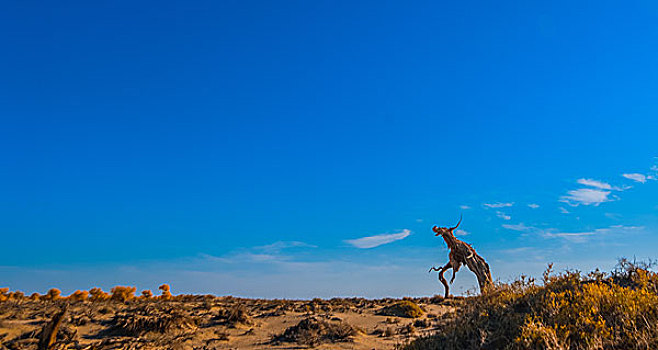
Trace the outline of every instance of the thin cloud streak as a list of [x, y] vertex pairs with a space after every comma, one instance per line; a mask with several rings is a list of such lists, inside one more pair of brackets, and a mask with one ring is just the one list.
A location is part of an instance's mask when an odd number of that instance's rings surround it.
[[622, 174], [623, 177], [640, 183], [646, 183], [647, 179], [647, 176], [637, 173], [630, 173], [626, 174]]
[[511, 220], [511, 216], [508, 215], [501, 211], [496, 211], [496, 216], [502, 219], [507, 220]]
[[345, 240], [345, 242], [357, 248], [366, 249], [377, 247], [386, 244], [391, 243], [395, 241], [401, 240], [407, 237], [411, 234], [411, 231], [407, 229], [403, 229], [402, 232], [391, 234], [383, 234], [359, 238], [357, 239]]
[[582, 178], [577, 180], [577, 184], [578, 183], [582, 185], [593, 187], [606, 190], [610, 190], [613, 189], [611, 185], [607, 183], [600, 181], [592, 179], [588, 179]]
[[597, 206], [602, 203], [612, 201], [616, 199], [616, 197], [610, 197], [611, 191], [606, 191], [597, 189], [585, 188], [573, 190], [567, 192], [567, 195], [561, 197], [560, 201], [568, 204], [572, 206], [585, 205], [592, 205]]
[[548, 239], [553, 238], [560, 238], [577, 243], [583, 243], [590, 237], [606, 235], [618, 233], [628, 233], [632, 231], [640, 230], [644, 228], [643, 226], [631, 226], [617, 225], [585, 231], [568, 232], [559, 230], [555, 228], [540, 228], [533, 226], [527, 226], [522, 223], [517, 224], [505, 224], [501, 226], [509, 230], [527, 233], [533, 233]]
[[470, 233], [466, 231], [461, 229], [458, 229], [454, 231], [454, 235], [457, 236], [465, 236], [470, 234]]
[[527, 232], [537, 228], [533, 227], [527, 226], [525, 224], [521, 223], [517, 224], [503, 224], [502, 227], [507, 229], [510, 230], [522, 232]]
[[499, 208], [510, 207], [514, 205], [514, 202], [504, 202], [506, 203], [501, 202], [498, 202], [494, 203], [483, 203], [483, 207], [484, 206], [487, 208]]

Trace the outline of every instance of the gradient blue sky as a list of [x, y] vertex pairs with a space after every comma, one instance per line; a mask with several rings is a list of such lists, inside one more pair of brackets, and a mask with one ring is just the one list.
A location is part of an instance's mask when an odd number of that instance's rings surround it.
[[[619, 256], [658, 257], [658, 137], [658, 4], [652, 1], [560, 1], [542, 2], [428, 1], [410, 2], [108, 1], [5, 1], [0, 16], [0, 225], [0, 285], [29, 292], [58, 287], [65, 293], [95, 286], [131, 285], [154, 289], [162, 282], [172, 283], [172, 291], [264, 297], [397, 296], [443, 293], [429, 267], [447, 262], [445, 243], [431, 234], [431, 225], [452, 226], [463, 213], [462, 236], [490, 261], [494, 277], [506, 280], [522, 274], [538, 275], [549, 261], [562, 268], [611, 268]], [[456, 278], [456, 293], [475, 287], [475, 277], [464, 269]]]

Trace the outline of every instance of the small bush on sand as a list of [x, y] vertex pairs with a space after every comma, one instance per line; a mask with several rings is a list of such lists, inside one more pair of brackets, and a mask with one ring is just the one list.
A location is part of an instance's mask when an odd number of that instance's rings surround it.
[[160, 298], [167, 300], [172, 298], [172, 295], [170, 291], [170, 286], [167, 284], [162, 284], [158, 289], [162, 291], [162, 296], [161, 294]]
[[251, 325], [252, 321], [249, 313], [246, 307], [242, 304], [236, 304], [228, 310], [224, 311], [224, 315], [226, 318], [226, 324], [231, 327], [234, 327], [238, 325]]
[[151, 290], [145, 290], [141, 292], [142, 296], [140, 296], [144, 299], [149, 299], [153, 297], [153, 294]]
[[90, 296], [90, 300], [95, 302], [102, 301], [110, 299], [110, 295], [104, 292], [101, 288], [95, 287], [96, 288], [92, 288], [89, 292]]
[[116, 286], [111, 289], [111, 299], [115, 301], [124, 302], [132, 299], [136, 296], [134, 294], [136, 291], [136, 287], [120, 286]]
[[77, 302], [84, 301], [88, 299], [89, 292], [85, 291], [76, 290], [75, 292], [70, 295], [66, 298], [69, 301], [73, 302]]
[[274, 336], [272, 340], [273, 343], [288, 342], [292, 342], [313, 347], [319, 344], [327, 342], [339, 342], [350, 341], [352, 337], [357, 334], [357, 330], [348, 324], [342, 322], [336, 323], [325, 321], [314, 317], [310, 317], [304, 319], [294, 326], [287, 328], [282, 334]]
[[412, 318], [417, 318], [423, 316], [423, 311], [417, 304], [410, 300], [401, 300], [391, 305], [383, 307], [378, 313], [381, 315]]
[[435, 335], [421, 338], [407, 346], [406, 350], [446, 349], [658, 349], [658, 273], [651, 271], [649, 264], [637, 264], [621, 259], [618, 268], [608, 275], [597, 271], [584, 275], [576, 271], [569, 271], [555, 275], [551, 274], [550, 265], [544, 275], [543, 285], [537, 285], [533, 279], [522, 278], [510, 284], [498, 284], [488, 293], [468, 299]]
[[60, 290], [56, 288], [51, 288], [45, 295], [41, 296], [41, 299], [44, 300], [57, 300], [61, 298], [61, 292]]

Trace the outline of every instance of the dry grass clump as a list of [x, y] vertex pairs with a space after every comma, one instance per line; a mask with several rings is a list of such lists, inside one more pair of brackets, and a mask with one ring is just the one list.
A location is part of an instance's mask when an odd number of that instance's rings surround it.
[[341, 342], [350, 341], [358, 332], [355, 328], [348, 324], [343, 322], [335, 323], [322, 320], [315, 317], [308, 317], [299, 322], [297, 325], [287, 328], [282, 334], [274, 336], [272, 340], [273, 343], [288, 342], [292, 342], [309, 346], [315, 346], [322, 343], [329, 342]]
[[509, 284], [498, 284], [487, 294], [471, 298], [462, 307], [435, 335], [419, 339], [407, 346], [407, 350], [438, 349], [658, 349], [658, 273], [650, 271], [651, 264], [636, 264], [624, 259], [611, 274], [605, 274], [597, 270], [585, 276], [577, 271], [569, 271], [552, 276], [550, 266], [544, 274], [543, 285], [537, 285], [533, 279], [523, 278]]
[[236, 303], [229, 308], [220, 310], [219, 315], [218, 313], [217, 318], [221, 320], [226, 326], [234, 328], [238, 326], [247, 326], [254, 325], [249, 311], [245, 305], [241, 303]]
[[378, 313], [378, 314], [387, 316], [391, 316], [413, 318], [417, 318], [423, 316], [423, 311], [416, 303], [411, 300], [406, 299], [397, 302], [391, 305], [383, 307]]
[[150, 332], [161, 333], [165, 333], [173, 331], [183, 331], [196, 329], [197, 325], [196, 319], [183, 313], [179, 310], [173, 308], [167, 309], [159, 309], [149, 305], [145, 305], [119, 313], [113, 317], [112, 322], [113, 329], [118, 332], [129, 336], [140, 336]]

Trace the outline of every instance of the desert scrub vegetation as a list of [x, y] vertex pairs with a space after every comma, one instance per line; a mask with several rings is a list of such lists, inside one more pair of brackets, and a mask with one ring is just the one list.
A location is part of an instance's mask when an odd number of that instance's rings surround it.
[[20, 291], [16, 291], [10, 292], [9, 288], [0, 288], [0, 302], [9, 301], [31, 300], [32, 301], [51, 301], [74, 302], [83, 302], [87, 301], [94, 302], [112, 301], [117, 302], [127, 302], [135, 300], [154, 299], [176, 301], [197, 301], [205, 299], [212, 298], [212, 296], [202, 295], [172, 295], [168, 284], [163, 284], [159, 288], [163, 293], [159, 296], [155, 298], [152, 291], [146, 290], [142, 291], [140, 296], [136, 296], [136, 287], [130, 286], [116, 286], [111, 288], [110, 294], [97, 287], [92, 288], [88, 291], [77, 290], [68, 296], [62, 296], [61, 291], [56, 288], [52, 288], [42, 295], [36, 292], [27, 297]]
[[498, 283], [488, 293], [468, 299], [439, 329], [434, 335], [420, 338], [406, 346], [406, 350], [448, 349], [658, 349], [658, 274], [652, 270], [652, 263], [636, 263], [622, 258], [615, 270], [607, 274], [597, 270], [588, 274], [573, 270], [553, 275], [550, 264], [543, 276], [541, 285], [531, 278], [523, 277], [509, 284]]
[[111, 289], [111, 299], [117, 301], [121, 302], [125, 302], [127, 301], [135, 298], [136, 287], [118, 286], [116, 286]]
[[417, 318], [423, 316], [423, 311], [414, 301], [407, 299], [403, 299], [405, 300], [398, 301], [391, 305], [383, 307], [379, 312], [380, 315], [391, 316], [403, 317], [410, 318]]
[[276, 344], [283, 342], [287, 342], [296, 343], [313, 347], [322, 343], [331, 342], [344, 342], [349, 341], [358, 333], [357, 329], [346, 323], [342, 322], [330, 322], [314, 317], [307, 317], [297, 324], [286, 329], [283, 333], [272, 337], [271, 343]]
[[146, 304], [119, 313], [114, 316], [111, 322], [114, 330], [121, 334], [132, 336], [140, 336], [150, 332], [161, 333], [165, 333], [175, 331], [186, 331], [195, 330], [197, 326], [197, 319], [188, 315], [181, 310], [173, 308], [159, 308], [152, 305]]

